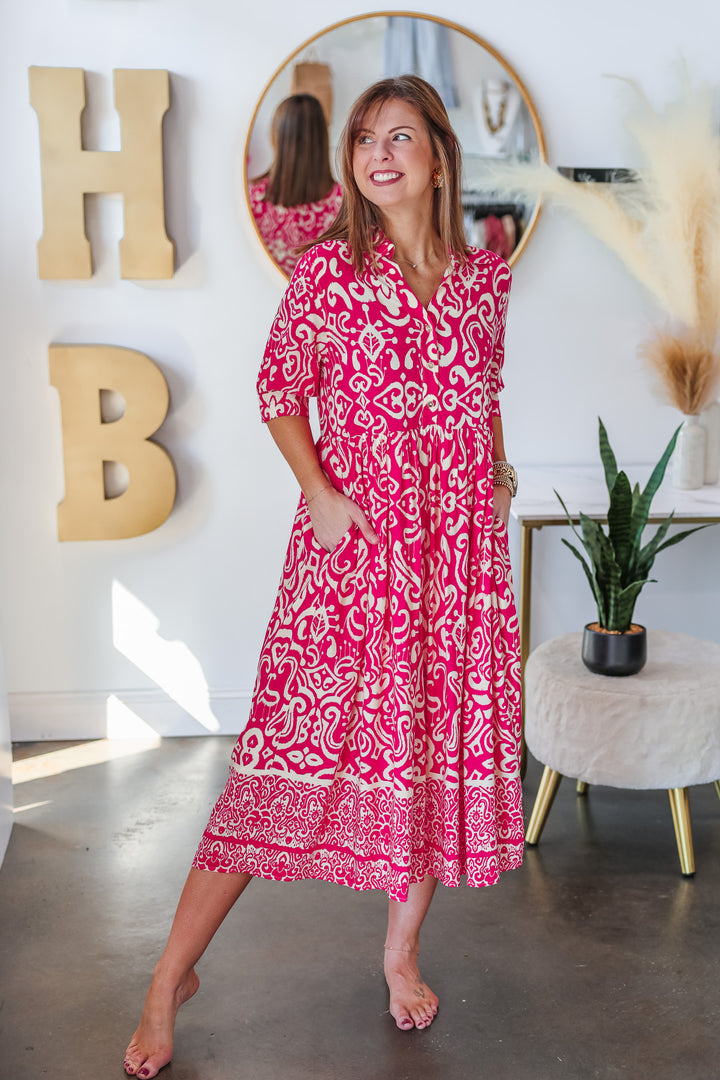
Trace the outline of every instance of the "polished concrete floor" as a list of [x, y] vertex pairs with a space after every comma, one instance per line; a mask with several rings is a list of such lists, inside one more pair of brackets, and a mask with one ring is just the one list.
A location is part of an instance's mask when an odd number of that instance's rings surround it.
[[[442, 1000], [439, 1016], [428, 1031], [399, 1032], [389, 1016], [381, 966], [385, 910], [384, 895], [311, 882], [291, 885], [254, 881], [219, 933], [199, 968], [201, 991], [179, 1016], [174, 1062], [160, 1075], [166, 1080], [524, 1080], [612, 1078], [705, 1080], [720, 1074], [720, 805], [712, 785], [691, 791], [697, 875], [693, 880], [680, 877], [667, 793], [591, 789], [588, 799], [577, 799], [572, 781], [562, 784], [539, 847], [527, 852], [525, 865], [488, 890], [439, 889], [423, 935], [422, 972]], [[122, 1056], [200, 831], [224, 779], [231, 741], [225, 738], [169, 739], [159, 747], [103, 761], [104, 745], [33, 744], [15, 747], [26, 773], [15, 790], [16, 823], [0, 877], [0, 1077], [120, 1079]], [[532, 762], [525, 785], [529, 814], [541, 771]]]

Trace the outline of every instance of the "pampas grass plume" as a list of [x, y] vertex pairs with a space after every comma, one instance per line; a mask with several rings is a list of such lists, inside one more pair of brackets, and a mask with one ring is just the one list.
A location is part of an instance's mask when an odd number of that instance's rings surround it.
[[634, 105], [626, 118], [626, 126], [638, 146], [641, 162], [634, 182], [608, 185], [577, 182], [562, 177], [546, 163], [504, 163], [493, 166], [489, 176], [498, 189], [515, 194], [543, 196], [568, 211], [620, 258], [630, 272], [653, 296], [668, 316], [699, 334], [703, 340], [713, 347], [720, 331], [720, 137], [715, 128], [712, 90], [706, 86], [693, 88], [683, 68], [683, 91], [678, 100], [656, 112], [637, 83], [624, 79], [634, 92]]
[[674, 333], [663, 329], [642, 345], [639, 351], [655, 376], [665, 397], [685, 415], [697, 415], [714, 397], [720, 375], [720, 358], [699, 335], [691, 332]]

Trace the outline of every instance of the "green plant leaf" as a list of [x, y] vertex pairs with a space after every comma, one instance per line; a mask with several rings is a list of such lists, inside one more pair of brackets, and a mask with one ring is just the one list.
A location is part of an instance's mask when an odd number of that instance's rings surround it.
[[556, 496], [561, 504], [567, 518], [570, 527], [577, 538], [584, 546], [584, 542], [582, 536], [577, 531], [564, 501], [555, 488], [553, 489]]
[[680, 424], [674, 433], [653, 472], [633, 511], [631, 526], [633, 537], [633, 546], [631, 560], [631, 566], [636, 563], [638, 554], [640, 550], [643, 531], [646, 525], [652, 500], [664, 477], [667, 466], [674, 449], [682, 425]]
[[620, 569], [615, 559], [612, 543], [598, 522], [581, 513], [580, 518], [585, 546], [592, 561], [599, 591], [602, 595], [605, 621], [601, 621], [601, 625], [607, 627], [607, 621], [613, 621], [616, 600], [622, 586]]
[[598, 620], [601, 626], [605, 626], [605, 610], [604, 599], [593, 574], [587, 562], [581, 553], [566, 538], [561, 538], [562, 542], [575, 556], [582, 565], [595, 600], [598, 613]]
[[697, 526], [687, 530], [682, 531], [660, 545], [657, 549], [657, 553], [678, 543], [693, 533], [712, 526], [719, 523], [713, 522]]
[[610, 504], [608, 512], [608, 528], [610, 540], [613, 548], [615, 560], [620, 570], [622, 584], [628, 584], [629, 563], [632, 547], [631, 521], [632, 513], [632, 492], [626, 472], [622, 471], [617, 474], [610, 496]]
[[646, 579], [649, 573], [660, 545], [673, 521], [674, 512], [673, 510], [659, 526], [654, 536], [640, 551], [636, 559], [635, 572], [636, 579]]
[[606, 429], [600, 417], [598, 417], [599, 427], [599, 443], [600, 455], [604, 468], [606, 483], [609, 495], [611, 493], [615, 483], [618, 471], [616, 458], [610, 444]]
[[639, 483], [636, 482], [633, 488], [632, 493], [632, 510], [634, 514], [634, 512], [641, 494], [640, 489]]
[[643, 580], [634, 582], [625, 587], [620, 593], [617, 599], [615, 614], [615, 625], [606, 628], [616, 630], [624, 633], [629, 629], [632, 622], [632, 617], [637, 598], [641, 590], [647, 582]]

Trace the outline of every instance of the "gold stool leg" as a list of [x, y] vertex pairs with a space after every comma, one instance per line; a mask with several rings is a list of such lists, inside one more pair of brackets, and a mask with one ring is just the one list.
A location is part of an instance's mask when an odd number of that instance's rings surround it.
[[562, 777], [560, 773], [545, 765], [545, 767], [527, 829], [525, 839], [527, 844], [534, 845], [538, 843]]
[[690, 818], [688, 788], [677, 789], [669, 789], [669, 796], [681, 867], [683, 876], [693, 876], [695, 872], [695, 867]]
[[587, 795], [589, 787], [588, 783], [578, 779], [576, 787], [576, 791], [579, 796], [583, 796]]
[[719, 798], [720, 798], [720, 780], [717, 780], [713, 783], [715, 784], [715, 788]]

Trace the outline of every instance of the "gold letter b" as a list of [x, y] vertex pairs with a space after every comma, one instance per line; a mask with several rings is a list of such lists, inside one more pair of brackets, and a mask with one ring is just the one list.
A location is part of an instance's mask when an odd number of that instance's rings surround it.
[[[66, 487], [65, 498], [58, 507], [58, 539], [63, 540], [101, 540], [129, 538], [152, 531], [167, 519], [174, 504], [176, 484], [173, 462], [163, 447], [148, 440], [165, 419], [170, 398], [162, 371], [145, 354], [118, 346], [54, 345], [50, 346], [50, 381], [60, 394]], [[106, 499], [103, 465], [105, 461], [121, 462], [129, 471], [129, 484], [124, 494]], [[102, 389], [116, 391], [124, 397], [127, 409], [119, 420], [102, 422], [101, 397]]]

